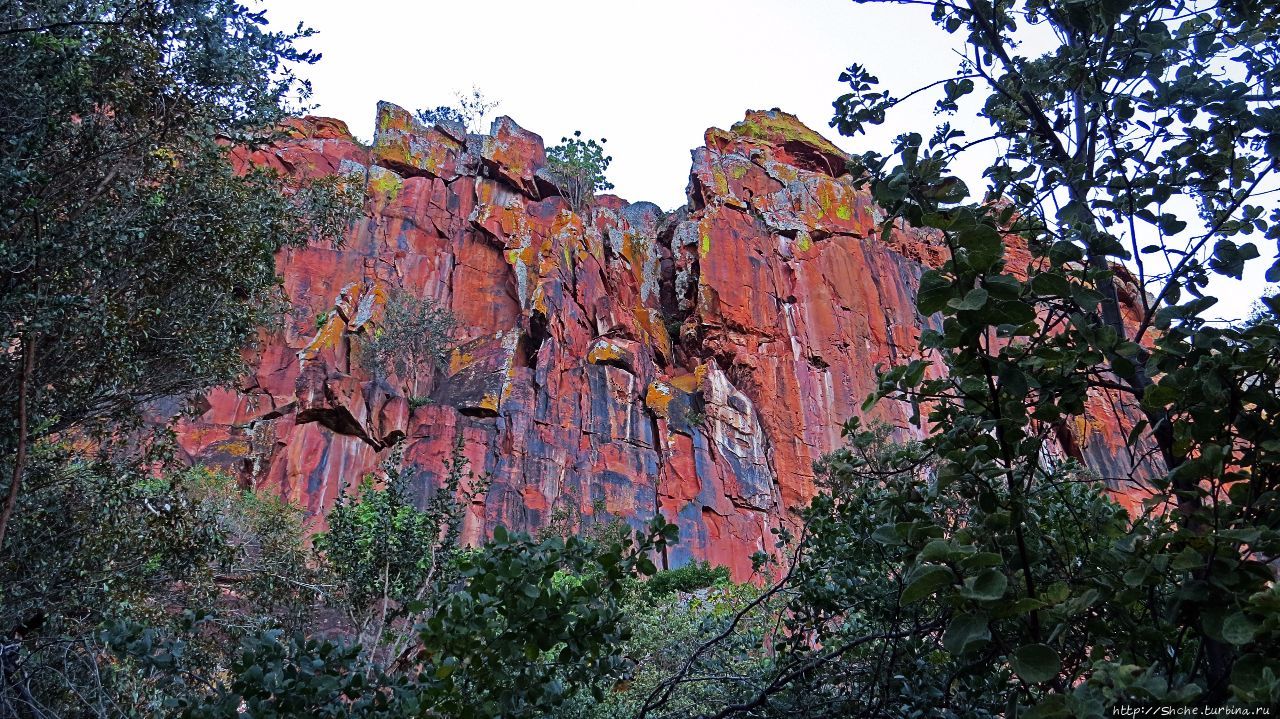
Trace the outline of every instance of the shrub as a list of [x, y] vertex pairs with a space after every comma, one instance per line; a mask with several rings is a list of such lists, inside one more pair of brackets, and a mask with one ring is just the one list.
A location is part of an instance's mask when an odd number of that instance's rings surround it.
[[581, 211], [589, 205], [597, 191], [613, 189], [614, 185], [607, 180], [605, 174], [613, 158], [604, 154], [603, 145], [608, 141], [603, 138], [598, 142], [593, 139], [583, 140], [581, 131], [575, 131], [572, 137], [562, 138], [562, 143], [547, 150], [547, 167], [558, 179], [565, 197], [575, 210]]
[[500, 105], [500, 101], [487, 99], [481, 90], [473, 86], [469, 94], [461, 91], [455, 91], [456, 105], [442, 105], [432, 109], [421, 109], [416, 112], [417, 118], [425, 124], [431, 125], [446, 122], [462, 125], [469, 133], [484, 133], [483, 120]]
[[400, 381], [403, 394], [412, 399], [421, 397], [418, 392], [422, 378], [422, 370], [426, 367], [428, 379], [431, 372], [445, 361], [451, 349], [450, 335], [456, 323], [451, 312], [430, 298], [418, 298], [403, 290], [396, 290], [386, 302], [382, 321], [374, 330], [364, 349], [362, 356], [366, 369], [375, 376], [394, 374]]
[[660, 597], [675, 593], [691, 593], [701, 589], [728, 584], [730, 579], [729, 568], [721, 566], [712, 566], [708, 561], [696, 561], [683, 567], [659, 572], [649, 579], [645, 585], [645, 589], [652, 597]]

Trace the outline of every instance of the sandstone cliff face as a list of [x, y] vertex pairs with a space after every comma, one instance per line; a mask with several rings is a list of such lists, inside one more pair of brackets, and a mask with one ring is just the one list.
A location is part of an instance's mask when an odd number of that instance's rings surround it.
[[[638, 526], [658, 511], [681, 527], [681, 541], [665, 560], [673, 567], [702, 557], [747, 575], [752, 553], [773, 547], [772, 532], [814, 493], [812, 461], [839, 444], [839, 428], [874, 387], [875, 368], [913, 356], [920, 327], [932, 321], [915, 313], [913, 299], [921, 272], [944, 261], [944, 251], [925, 233], [903, 229], [884, 243], [875, 231], [880, 212], [845, 172], [845, 153], [785, 112], [753, 112], [728, 131], [711, 129], [694, 155], [687, 207], [665, 215], [657, 206], [603, 196], [587, 214], [572, 212], [546, 171], [542, 139], [501, 117], [487, 136], [468, 135], [457, 126], [422, 127], [403, 109], [383, 103], [372, 148], [357, 143], [339, 121], [311, 117], [295, 122], [290, 142], [240, 159], [306, 175], [342, 173], [365, 187], [364, 215], [338, 247], [320, 244], [282, 253], [277, 261], [295, 312], [280, 331], [265, 334], [250, 358], [254, 371], [238, 388], [209, 394], [203, 414], [179, 427], [180, 442], [192, 460], [228, 466], [248, 484], [280, 492], [320, 516], [345, 485], [374, 469], [393, 443], [406, 441], [404, 459], [424, 497], [438, 487], [445, 460], [459, 438], [475, 473], [489, 476], [489, 490], [471, 506], [464, 535], [474, 541], [498, 524], [528, 530], [540, 527], [557, 507], [574, 503], [588, 522], [620, 517]], [[357, 360], [362, 344], [380, 321], [382, 303], [396, 290], [437, 299], [457, 316], [459, 343], [448, 368], [427, 381], [431, 402], [413, 409], [395, 379], [369, 377]], [[1106, 476], [1123, 476], [1123, 411], [1105, 397], [1087, 420], [1063, 428], [1063, 439]], [[906, 409], [882, 402], [873, 415], [905, 425]]]

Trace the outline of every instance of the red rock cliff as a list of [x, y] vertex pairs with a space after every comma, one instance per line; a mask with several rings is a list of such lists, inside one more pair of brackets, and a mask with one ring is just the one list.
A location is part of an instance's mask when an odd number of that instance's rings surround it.
[[[212, 392], [201, 416], [180, 426], [180, 441], [193, 460], [232, 467], [245, 482], [279, 492], [321, 515], [344, 485], [373, 470], [392, 444], [405, 440], [404, 460], [424, 494], [434, 491], [453, 443], [461, 436], [473, 469], [492, 478], [489, 490], [472, 507], [464, 534], [474, 540], [497, 525], [534, 530], [558, 504], [577, 503], [589, 522], [598, 508], [638, 525], [658, 511], [680, 526], [681, 541], [667, 559], [672, 567], [703, 557], [747, 575], [752, 552], [772, 547], [771, 531], [814, 493], [812, 462], [839, 443], [839, 428], [874, 387], [875, 367], [911, 357], [922, 324], [912, 301], [922, 270], [943, 260], [943, 250], [924, 233], [904, 229], [882, 243], [874, 229], [880, 212], [845, 172], [846, 154], [785, 112], [752, 112], [728, 131], [711, 129], [694, 155], [687, 207], [665, 215], [656, 205], [603, 196], [587, 214], [573, 213], [546, 172], [543, 140], [501, 117], [488, 136], [468, 135], [457, 126], [423, 127], [401, 108], [383, 103], [372, 148], [356, 142], [341, 122], [313, 117], [294, 122], [294, 139], [245, 159], [294, 173], [350, 175], [365, 186], [364, 215], [338, 247], [320, 244], [281, 253], [278, 265], [295, 312], [278, 332], [267, 333], [250, 359], [255, 371], [237, 389]], [[435, 298], [457, 315], [459, 344], [449, 367], [429, 381], [431, 403], [413, 409], [391, 381], [370, 378], [352, 358], [381, 318], [380, 305], [395, 289]], [[1064, 430], [1093, 466], [1109, 477], [1123, 475], [1121, 420], [1113, 402], [1100, 398], [1091, 416]], [[904, 424], [905, 410], [882, 402], [874, 415]]]

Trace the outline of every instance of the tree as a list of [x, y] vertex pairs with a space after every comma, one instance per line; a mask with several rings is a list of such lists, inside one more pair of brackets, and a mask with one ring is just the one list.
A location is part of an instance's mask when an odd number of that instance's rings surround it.
[[[170, 714], [196, 718], [240, 717], [244, 711], [255, 717], [396, 717], [441, 716], [476, 718], [546, 715], [585, 690], [602, 699], [601, 683], [623, 670], [622, 643], [626, 636], [620, 605], [624, 590], [637, 575], [656, 572], [650, 555], [675, 538], [675, 527], [658, 520], [624, 546], [597, 547], [572, 538], [537, 541], [496, 527], [492, 540], [479, 550], [462, 554], [456, 564], [456, 580], [434, 588], [414, 611], [425, 617], [414, 628], [410, 650], [389, 666], [373, 660], [361, 644], [269, 630], [247, 638], [212, 689], [172, 693], [164, 706]], [[183, 654], [183, 633], [165, 636], [136, 625], [120, 625], [105, 635], [112, 649], [138, 663], [141, 674], [166, 673]], [[566, 575], [588, 577], [580, 582], [556, 581]], [[200, 627], [196, 619], [185, 632]]]
[[[0, 714], [7, 716], [138, 716], [155, 711], [176, 694], [190, 691], [187, 683], [214, 675], [229, 662], [239, 641], [266, 629], [308, 627], [322, 590], [307, 561], [300, 510], [275, 499], [240, 490], [231, 478], [200, 467], [156, 472], [165, 460], [163, 442], [141, 458], [130, 452], [85, 457], [68, 445], [44, 441], [33, 448], [27, 486], [12, 524], [7, 551], [0, 559]], [[179, 660], [162, 672], [144, 672], [137, 662], [112, 656], [104, 628], [125, 624], [147, 628], [146, 636], [192, 630], [194, 618], [181, 610], [215, 611], [188, 635]]]
[[366, 476], [355, 493], [344, 488], [327, 517], [328, 530], [315, 538], [316, 554], [334, 583], [328, 603], [341, 609], [348, 619], [356, 643], [362, 646], [372, 666], [388, 667], [400, 660], [413, 636], [413, 629], [429, 599], [457, 583], [457, 564], [464, 549], [459, 542], [465, 512], [474, 497], [483, 491], [483, 483], [463, 488], [463, 480], [470, 478], [461, 440], [455, 444], [442, 481], [420, 509], [413, 499], [410, 471], [402, 466], [403, 445], [396, 446], [385, 460], [379, 487], [372, 476]]
[[6, 467], [8, 490], [0, 521], [1, 543], [17, 501], [31, 444], [41, 438], [87, 428], [103, 420], [123, 421], [148, 403], [232, 380], [242, 369], [240, 352], [281, 307], [273, 254], [282, 247], [340, 234], [357, 203], [341, 177], [298, 186], [262, 170], [236, 171], [228, 160], [232, 142], [241, 148], [272, 140], [271, 129], [307, 88], [292, 75], [292, 67], [318, 58], [293, 45], [309, 31], [267, 32], [263, 13], [221, 0], [158, 2], [57, 3], [34, 0], [6, 4], [0, 10], [0, 61], [8, 69], [0, 81], [0, 132], [7, 138], [0, 152], [0, 369], [0, 457]]
[[[938, 486], [978, 502], [981, 522], [1001, 538], [1002, 596], [1020, 602], [1018, 638], [999, 651], [1023, 685], [1021, 699], [1045, 715], [1088, 714], [1121, 699], [1270, 701], [1277, 690], [1275, 640], [1259, 619], [1274, 600], [1267, 563], [1280, 552], [1280, 517], [1274, 509], [1279, 444], [1270, 415], [1278, 400], [1277, 297], [1264, 298], [1268, 315], [1254, 324], [1221, 327], [1206, 321], [1211, 276], [1238, 277], [1259, 252], [1247, 236], [1280, 239], [1280, 212], [1256, 203], [1277, 167], [1277, 8], [1253, 2], [970, 2], [934, 3], [934, 20], [963, 39], [968, 53], [954, 77], [938, 81], [940, 113], [955, 113], [963, 96], [985, 89], [981, 114], [991, 125], [991, 135], [972, 141], [944, 122], [927, 143], [915, 132], [897, 138], [897, 162], [870, 152], [856, 162], [889, 220], [935, 229], [950, 251], [948, 263], [922, 276], [917, 305], [922, 315], [941, 314], [941, 331], [923, 331], [921, 345], [931, 356], [886, 371], [878, 397], [895, 397], [927, 411], [932, 431], [925, 444], [938, 460]], [[1055, 535], [1031, 509], [1037, 488], [1055, 484], [1055, 459], [1044, 450], [1060, 422], [1085, 413], [1084, 398], [1101, 391], [1141, 413], [1129, 438], [1136, 455], [1150, 435], [1159, 460], [1129, 479], [1153, 495], [1145, 506], [1170, 521], [1150, 536], [1138, 520], [1112, 545], [1127, 561], [1120, 580], [1103, 572], [1067, 585], [1074, 612], [1049, 611], [1051, 590], [1038, 580], [1033, 534]], [[951, 603], [974, 594], [969, 575], [950, 569], [951, 551], [919, 544], [904, 594]], [[853, 91], [837, 100], [834, 124], [849, 133], [879, 123], [901, 100], [873, 89], [875, 79], [855, 65], [842, 75]], [[953, 158], [986, 142], [999, 143], [1001, 153], [984, 172], [990, 183], [982, 203], [967, 203], [969, 191], [948, 169]], [[1093, 606], [1123, 607], [1141, 597], [1149, 613], [1138, 622], [1095, 631]], [[1017, 49], [1029, 25], [1045, 25], [1057, 42], [1038, 58], [1021, 57]], [[1098, 647], [1083, 664], [1071, 663], [1070, 636], [1087, 634]], [[1006, 251], [1007, 237], [1016, 237], [1033, 251], [1030, 266], [1014, 265]], [[1136, 319], [1121, 312], [1119, 277], [1132, 278]], [[936, 361], [946, 371], [926, 376], [926, 367]]]
[[448, 309], [439, 305], [429, 297], [417, 298], [403, 290], [394, 291], [385, 304], [382, 322], [373, 329], [372, 335], [364, 347], [364, 358], [367, 369], [376, 376], [389, 372], [401, 380], [403, 394], [413, 403], [420, 402], [421, 370], [425, 367], [428, 371], [427, 377], [445, 361], [451, 348], [450, 336], [456, 320]]
[[[907, 98], [935, 90], [939, 114], [955, 114], [974, 92], [991, 132], [972, 141], [950, 124], [898, 136], [892, 156], [865, 152], [851, 167], [886, 212], [883, 233], [903, 223], [930, 229], [947, 250], [947, 262], [921, 276], [916, 308], [931, 320], [920, 334], [921, 356], [882, 371], [880, 388], [868, 401], [906, 402], [926, 432], [918, 445], [871, 451], [885, 437], [852, 421], [846, 428], [854, 447], [826, 458], [823, 473], [834, 481], [810, 508], [795, 563], [777, 592], [793, 595], [775, 672], [746, 700], [707, 711], [708, 716], [749, 716], [832, 707], [842, 717], [932, 711], [944, 715], [1104, 716], [1116, 703], [1276, 702], [1280, 696], [1275, 558], [1280, 555], [1280, 426], [1280, 297], [1268, 296], [1252, 321], [1224, 325], [1208, 321], [1213, 277], [1237, 278], [1260, 253], [1249, 237], [1280, 238], [1280, 211], [1265, 207], [1277, 168], [1278, 12], [1264, 2], [942, 1], [930, 4], [936, 22], [962, 40], [966, 54], [955, 75], [899, 97], [880, 90], [869, 71], [855, 64], [841, 76], [851, 91], [836, 101], [833, 125], [850, 134], [890, 120], [890, 112]], [[1090, 397], [1114, 403], [1127, 426], [1133, 469], [1124, 476], [1092, 478], [1079, 467], [1070, 441], [1055, 449]], [[954, 158], [991, 144], [999, 149], [984, 173], [989, 185], [977, 199], [950, 169]], [[1095, 490], [1102, 480], [1144, 499], [1130, 517]], [[1050, 47], [1034, 58], [1019, 54], [1047, 39]]]
[[605, 174], [612, 159], [603, 153], [603, 145], [608, 140], [603, 138], [598, 142], [593, 139], [583, 140], [581, 131], [575, 131], [572, 138], [562, 138], [562, 143], [547, 150], [547, 168], [559, 179], [564, 195], [574, 209], [580, 211], [584, 210], [597, 192], [612, 189], [613, 185], [607, 181]]

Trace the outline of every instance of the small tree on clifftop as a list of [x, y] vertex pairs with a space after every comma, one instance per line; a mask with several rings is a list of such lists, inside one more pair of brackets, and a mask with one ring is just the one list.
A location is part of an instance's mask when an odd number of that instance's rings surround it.
[[613, 158], [604, 154], [603, 145], [608, 140], [603, 138], [598, 142], [593, 139], [583, 140], [581, 131], [575, 131], [572, 138], [562, 138], [562, 143], [547, 150], [548, 169], [560, 179], [565, 196], [575, 210], [583, 210], [594, 197], [595, 192], [613, 189], [614, 185], [607, 180], [605, 174]]

